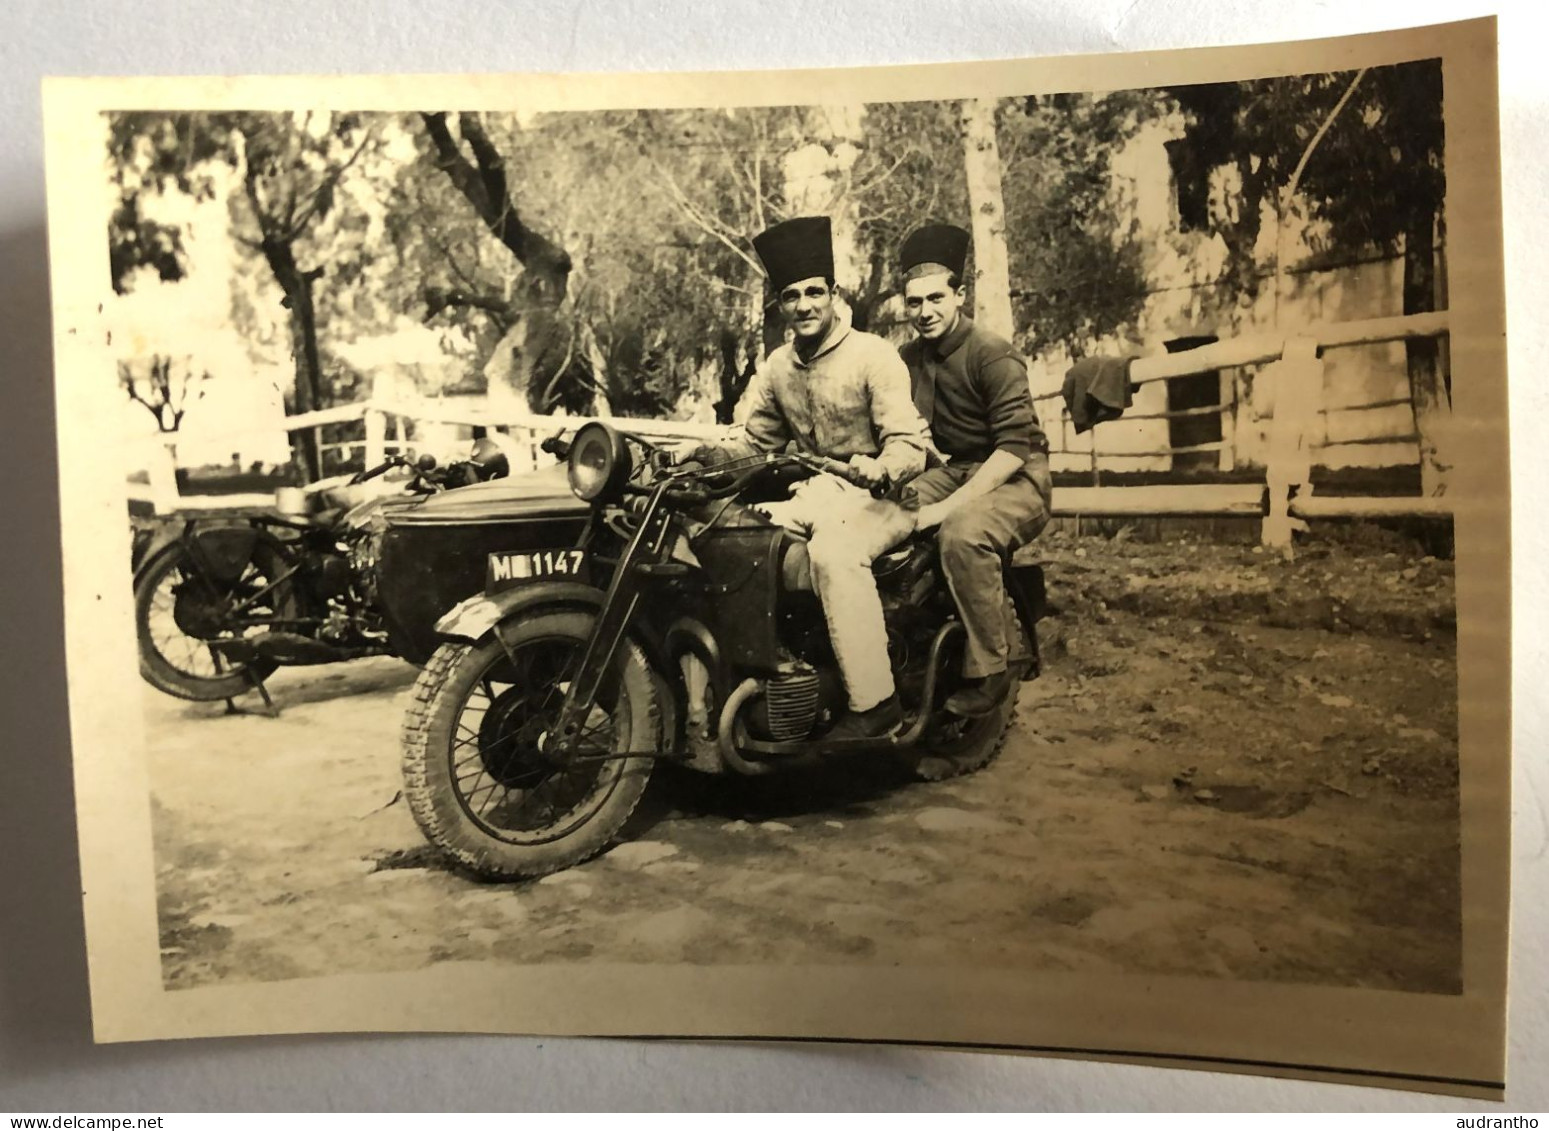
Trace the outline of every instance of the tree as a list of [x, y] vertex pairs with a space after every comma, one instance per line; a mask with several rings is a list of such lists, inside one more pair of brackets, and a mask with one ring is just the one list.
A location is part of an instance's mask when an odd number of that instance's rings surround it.
[[[243, 143], [243, 190], [256, 233], [237, 237], [262, 255], [283, 294], [282, 305], [287, 312], [296, 367], [295, 406], [298, 414], [326, 407], [333, 398], [324, 377], [314, 285], [329, 270], [320, 261], [306, 267], [306, 237], [334, 208], [339, 180], [375, 140], [372, 131], [356, 115], [320, 116], [260, 115], [245, 115], [237, 129]], [[307, 428], [300, 433], [301, 453], [310, 479], [316, 479], [323, 473], [314, 433]]]
[[164, 433], [176, 433], [184, 415], [190, 389], [200, 381], [208, 378], [207, 372], [196, 377], [186, 364], [175, 367], [173, 357], [157, 354], [142, 366], [138, 362], [120, 361], [118, 365], [119, 381], [131, 401], [144, 407], [155, 419], [159, 430]]
[[109, 156], [117, 202], [108, 224], [111, 281], [116, 294], [131, 291], [136, 273], [149, 268], [163, 282], [177, 282], [186, 275], [186, 256], [180, 229], [144, 215], [144, 196], [178, 192], [197, 200], [212, 200], [215, 190], [209, 166], [219, 161], [234, 167], [236, 159], [231, 149], [229, 116], [146, 112], [111, 114], [109, 122]]
[[[108, 224], [114, 288], [121, 293], [132, 288], [135, 272], [149, 266], [166, 282], [184, 278], [187, 256], [177, 229], [146, 219], [141, 208], [144, 193], [180, 192], [200, 201], [214, 198], [214, 169], [221, 163], [240, 174], [240, 191], [229, 200], [234, 242], [260, 258], [280, 289], [288, 323], [296, 374], [292, 398], [297, 413], [326, 406], [332, 399], [319, 340], [316, 285], [327, 269], [309, 240], [335, 210], [341, 180], [373, 144], [375, 136], [359, 115], [230, 113], [138, 113], [115, 115], [110, 127], [110, 151], [120, 200]], [[321, 461], [310, 429], [298, 434], [299, 455], [310, 479], [321, 475]]]
[[1156, 99], [1144, 92], [1127, 91], [1101, 95], [1034, 96], [1002, 101], [997, 124], [1006, 218], [1006, 240], [1015, 300], [1017, 337], [1031, 355], [1059, 347], [1078, 357], [1091, 341], [1110, 336], [1139, 314], [1147, 293], [1141, 246], [1132, 227], [1124, 221], [1110, 188], [1112, 160], [1146, 120]]
[[663, 237], [674, 246], [666, 260], [680, 264], [686, 278], [696, 281], [696, 297], [680, 296], [678, 327], [715, 348], [718, 363], [715, 408], [717, 420], [727, 422], [764, 352], [780, 342], [783, 330], [751, 239], [759, 232], [788, 217], [783, 186], [783, 161], [806, 138], [806, 109], [798, 107], [644, 111], [631, 122], [627, 133], [643, 160], [649, 184], [662, 194], [670, 209], [661, 219]]
[[1014, 335], [1007, 254], [1006, 215], [1002, 187], [1002, 167], [996, 133], [994, 100], [964, 100], [961, 112], [964, 160], [971, 208], [974, 255], [975, 317], [988, 329], [1009, 339]]
[[489, 312], [506, 331], [496, 348], [499, 378], [491, 392], [523, 395], [530, 406], [541, 411], [554, 407], [562, 382], [594, 394], [599, 391], [584, 350], [578, 350], [576, 328], [562, 316], [573, 266], [572, 258], [562, 245], [524, 221], [513, 194], [505, 159], [477, 114], [460, 113], [455, 137], [444, 111], [420, 115], [433, 146], [433, 162], [470, 206], [489, 233], [522, 267], [515, 288], [503, 294], [482, 290], [442, 292], [431, 297], [444, 306], [475, 307]]
[[[1402, 312], [1409, 315], [1437, 309], [1436, 234], [1441, 230], [1445, 190], [1441, 61], [1426, 60], [1372, 69], [1360, 74], [1344, 72], [1169, 89], [1189, 117], [1187, 144], [1202, 167], [1232, 166], [1241, 180], [1241, 207], [1223, 228], [1235, 282], [1242, 291], [1254, 294], [1262, 282], [1255, 249], [1264, 211], [1279, 215], [1285, 204], [1280, 198], [1322, 125], [1328, 126], [1302, 168], [1296, 196], [1311, 222], [1315, 256], [1370, 251], [1403, 255]], [[1415, 339], [1405, 343], [1409, 374], [1421, 442], [1422, 483], [1427, 495], [1441, 491], [1446, 463], [1437, 445], [1438, 418], [1446, 413], [1448, 398], [1435, 339]], [[1275, 263], [1276, 277], [1290, 265]]]

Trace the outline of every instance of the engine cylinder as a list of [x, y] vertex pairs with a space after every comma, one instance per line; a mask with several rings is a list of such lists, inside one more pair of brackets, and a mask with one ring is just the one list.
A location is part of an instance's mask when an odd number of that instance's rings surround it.
[[763, 693], [755, 709], [755, 724], [774, 741], [788, 741], [802, 738], [810, 733], [816, 721], [820, 697], [820, 680], [817, 672], [808, 667], [786, 673], [764, 682]]

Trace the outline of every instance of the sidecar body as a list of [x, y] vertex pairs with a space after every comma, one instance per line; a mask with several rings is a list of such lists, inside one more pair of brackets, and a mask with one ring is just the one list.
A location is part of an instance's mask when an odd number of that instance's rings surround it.
[[591, 510], [571, 492], [563, 464], [549, 468], [448, 491], [382, 513], [383, 528], [374, 540], [373, 561], [377, 603], [386, 621], [395, 652], [414, 663], [423, 664], [441, 641], [435, 631], [436, 620], [465, 598], [484, 590], [491, 557], [533, 551], [566, 549], [575, 546], [586, 525]]

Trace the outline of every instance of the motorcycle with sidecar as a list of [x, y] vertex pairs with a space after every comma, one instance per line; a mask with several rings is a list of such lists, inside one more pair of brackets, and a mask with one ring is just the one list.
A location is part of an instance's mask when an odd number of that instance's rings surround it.
[[[545, 447], [563, 459], [574, 505], [552, 501], [516, 522], [467, 513], [463, 524], [443, 523], [445, 562], [455, 536], [463, 570], [483, 569], [483, 591], [458, 603], [434, 625], [440, 641], [414, 687], [401, 732], [405, 794], [423, 835], [458, 864], [481, 878], [506, 880], [542, 876], [603, 852], [630, 818], [658, 761], [706, 772], [760, 776], [835, 756], [900, 757], [923, 779], [938, 780], [983, 768], [995, 758], [1013, 721], [1019, 684], [1039, 674], [1036, 627], [1045, 603], [1041, 566], [1006, 565], [1007, 617], [1018, 679], [988, 715], [964, 720], [941, 708], [959, 682], [963, 630], [940, 570], [934, 533], [919, 532], [874, 564], [904, 721], [896, 732], [871, 739], [825, 740], [825, 730], [844, 708], [845, 694], [812, 582], [805, 543], [760, 512], [757, 505], [784, 496], [793, 480], [816, 474], [853, 475], [849, 466], [797, 451], [762, 455], [709, 467], [679, 465], [648, 440], [595, 421]], [[401, 538], [426, 525], [422, 514], [390, 519]], [[532, 536], [537, 523], [552, 537], [543, 545]]]
[[[388, 515], [506, 476], [510, 465], [497, 443], [476, 443], [468, 458], [440, 466], [432, 456], [396, 455], [342, 482], [277, 491], [275, 506], [247, 512], [182, 513], [178, 520], [142, 534], [136, 544], [135, 611], [142, 678], [166, 694], [195, 701], [229, 700], [253, 688], [267, 695], [263, 681], [280, 666], [329, 663], [391, 653], [422, 663], [432, 649], [416, 650], [428, 632], [404, 634], [384, 616], [377, 588], [378, 551]], [[438, 613], [480, 587], [474, 583], [454, 596], [446, 595]], [[400, 471], [400, 481], [384, 490], [370, 481]]]

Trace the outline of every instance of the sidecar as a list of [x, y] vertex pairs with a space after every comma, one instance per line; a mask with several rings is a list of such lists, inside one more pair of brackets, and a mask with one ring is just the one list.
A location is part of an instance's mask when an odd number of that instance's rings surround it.
[[485, 482], [426, 497], [383, 513], [373, 563], [377, 602], [386, 622], [396, 652], [415, 664], [424, 664], [440, 642], [434, 627], [438, 618], [463, 599], [484, 589], [490, 556], [571, 547], [578, 541], [591, 511], [570, 489], [563, 463], [554, 467]]

